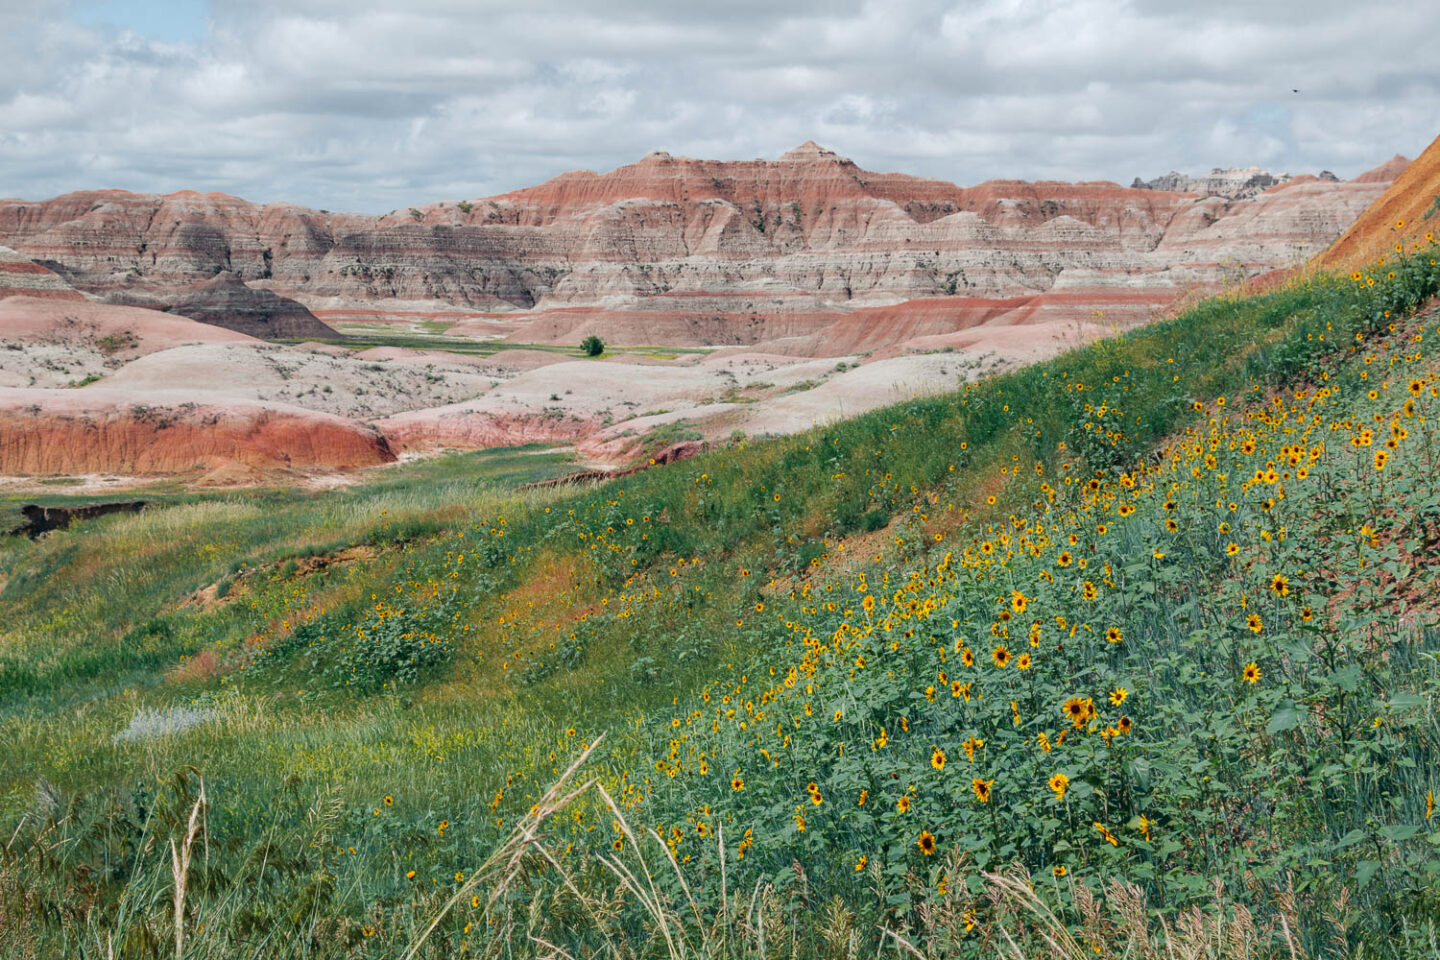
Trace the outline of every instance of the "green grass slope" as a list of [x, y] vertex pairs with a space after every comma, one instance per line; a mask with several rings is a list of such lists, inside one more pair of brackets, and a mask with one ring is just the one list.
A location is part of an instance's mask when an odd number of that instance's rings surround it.
[[132, 517], [107, 518], [1, 553], [0, 712], [6, 726], [0, 801], [9, 841], [0, 865], [0, 943], [7, 955], [269, 957], [989, 955], [1414, 956], [1434, 947], [1437, 883], [1434, 573], [1434, 319], [1419, 309], [1440, 290], [1440, 272], [1427, 249], [1356, 280], [1319, 277], [1259, 297], [1218, 297], [1164, 323], [941, 397], [925, 398], [788, 439], [751, 443], [591, 489], [515, 495], [495, 486], [432, 494], [432, 484], [309, 500], [179, 504]]

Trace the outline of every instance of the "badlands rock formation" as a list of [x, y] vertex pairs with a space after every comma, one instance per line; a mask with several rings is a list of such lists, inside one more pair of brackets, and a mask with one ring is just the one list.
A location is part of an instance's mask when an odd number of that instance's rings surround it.
[[1411, 161], [1397, 153], [1388, 161], [1368, 171], [1357, 176], [1352, 182], [1383, 182], [1388, 183], [1396, 180], [1410, 166]]
[[[121, 191], [80, 192], [40, 203], [0, 199], [0, 241], [19, 252], [0, 256], [0, 289], [32, 294], [0, 300], [0, 418], [0, 473], [165, 473], [244, 481], [271, 470], [318, 471], [389, 462], [401, 452], [546, 441], [572, 445], [593, 461], [614, 464], [653, 453], [659, 438], [790, 432], [973, 379], [1000, 364], [1026, 363], [1160, 315], [1183, 295], [1297, 263], [1338, 236], [1405, 166], [1401, 157], [1352, 182], [1302, 175], [1265, 187], [1256, 171], [1227, 172], [1212, 183], [1162, 182], [1206, 194], [1090, 183], [992, 181], [973, 187], [867, 170], [811, 142], [774, 160], [721, 163], [653, 154], [609, 173], [574, 172], [531, 188], [479, 201], [438, 203], [376, 217], [255, 204], [222, 194], [135, 195]], [[503, 349], [488, 358], [394, 348], [354, 351], [338, 346], [265, 344], [260, 338], [334, 337], [315, 314], [347, 323], [448, 326], [451, 337], [572, 345], [593, 332], [609, 343], [713, 347], [713, 353], [665, 361], [634, 355], [587, 361], [545, 350]]]
[[[247, 479], [257, 470], [341, 468], [391, 462], [395, 457], [385, 437], [368, 424], [282, 401], [257, 399], [252, 391], [268, 384], [261, 367], [265, 352], [279, 349], [239, 333], [150, 310], [53, 299], [12, 296], [0, 301], [0, 474], [189, 474], [196, 477], [221, 471]], [[228, 385], [225, 365], [214, 363], [189, 371], [178, 361], [198, 351], [224, 352], [240, 351], [258, 358], [251, 368], [235, 370]], [[148, 383], [143, 371], [159, 371]]]
[[109, 302], [161, 310], [263, 339], [337, 338], [339, 334], [321, 321], [302, 304], [268, 290], [251, 288], [234, 272], [223, 272], [209, 281], [148, 291], [128, 289], [107, 296]]
[[298, 406], [319, 412], [361, 420], [453, 403], [486, 392], [506, 377], [502, 374], [455, 361], [455, 356], [423, 363], [404, 356], [381, 360], [367, 359], [380, 351], [338, 356], [316, 350], [299, 350], [251, 341], [246, 343], [209, 343], [181, 346], [134, 360], [104, 377], [103, 386], [131, 391], [138, 396], [184, 384], [199, 398], [217, 395]]
[[91, 388], [39, 399], [35, 390], [0, 388], [0, 472], [15, 474], [202, 474], [215, 471], [361, 467], [389, 462], [396, 459], [383, 435], [372, 426], [307, 410], [227, 399], [220, 405], [200, 403], [185, 389], [147, 394], [142, 403], [130, 392]]
[[27, 295], [0, 299], [0, 386], [58, 388], [105, 376], [138, 358], [189, 344], [256, 343], [251, 337], [153, 311], [95, 304], [80, 297], [78, 302], [47, 297], [37, 298]]
[[[1213, 168], [1209, 174], [1201, 177], [1192, 177], [1174, 171], [1148, 181], [1137, 178], [1131, 184], [1132, 189], [1144, 189], [1222, 197], [1231, 200], [1251, 198], [1272, 187], [1289, 182], [1294, 179], [1288, 172], [1275, 175], [1256, 166], [1243, 168]], [[1334, 183], [1340, 181], [1331, 171], [1322, 171], [1314, 179]]]
[[81, 301], [87, 299], [51, 270], [6, 247], [0, 246], [0, 300], [14, 296], [22, 296], [60, 300]]
[[316, 211], [282, 204], [261, 206], [222, 194], [137, 195], [115, 190], [77, 193], [42, 202], [0, 201], [0, 242], [59, 269], [78, 288], [103, 297], [138, 284], [157, 287], [196, 283], [228, 270], [249, 283], [306, 301], [416, 301], [526, 314], [526, 339], [575, 342], [592, 332], [617, 343], [755, 344], [816, 333], [855, 308], [944, 296], [1020, 301], [1063, 293], [1066, 317], [1082, 320], [1101, 310], [1111, 323], [1141, 322], [1188, 289], [1284, 266], [1324, 247], [1384, 190], [1384, 181], [1330, 182], [1313, 178], [1237, 201], [1101, 183], [991, 181], [972, 187], [892, 173], [873, 173], [811, 142], [772, 160], [715, 163], [655, 153], [610, 173], [573, 172], [528, 189], [476, 201], [435, 203], [377, 217]]

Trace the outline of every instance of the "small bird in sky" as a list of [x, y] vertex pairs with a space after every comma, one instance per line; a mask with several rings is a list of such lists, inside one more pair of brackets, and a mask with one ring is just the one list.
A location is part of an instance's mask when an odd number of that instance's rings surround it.
[[1294, 93], [1298, 94], [1300, 92], [1297, 88], [1292, 88], [1292, 93]]

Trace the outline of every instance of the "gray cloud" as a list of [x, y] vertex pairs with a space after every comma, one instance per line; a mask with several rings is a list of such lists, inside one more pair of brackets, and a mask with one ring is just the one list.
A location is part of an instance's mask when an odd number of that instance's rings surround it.
[[609, 169], [655, 149], [719, 159], [770, 156], [812, 138], [873, 169], [891, 169], [971, 183], [994, 177], [1108, 179], [1254, 163], [1296, 172], [1328, 168], [1349, 177], [1399, 152], [1414, 156], [1440, 129], [1440, 72], [1395, 54], [1395, 30], [1422, 37], [1440, 29], [1440, 8], [1393, 2], [1212, 3], [1021, 0], [684, 3], [665, 0], [533, 0], [524, 4], [443, 0], [407, 0], [404, 6], [359, 0], [212, 0], [208, 34], [193, 42], [169, 42], [77, 23], [62, 7], [0, 0], [0, 194], [38, 198], [85, 187], [222, 190], [254, 199], [377, 212], [430, 200], [471, 198], [535, 183], [569, 168]]

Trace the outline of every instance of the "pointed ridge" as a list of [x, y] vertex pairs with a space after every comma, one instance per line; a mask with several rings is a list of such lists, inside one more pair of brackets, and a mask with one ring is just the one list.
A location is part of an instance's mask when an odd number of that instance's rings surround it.
[[1409, 167], [1411, 160], [1397, 153], [1392, 158], [1377, 166], [1355, 177], [1352, 182], [1360, 183], [1375, 182], [1388, 182], [1394, 180]]
[[849, 159], [841, 156], [833, 151], [821, 146], [812, 140], [808, 140], [802, 144], [781, 154], [778, 159], [779, 162], [801, 162], [832, 161], [842, 163], [850, 163]]

